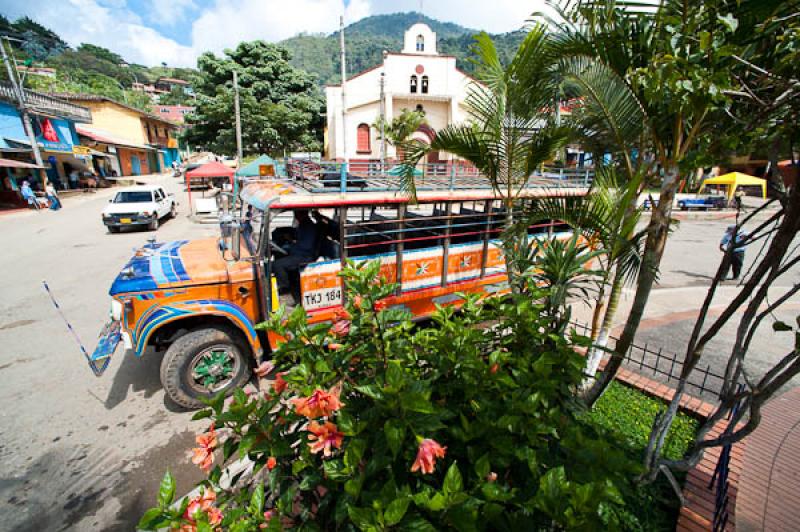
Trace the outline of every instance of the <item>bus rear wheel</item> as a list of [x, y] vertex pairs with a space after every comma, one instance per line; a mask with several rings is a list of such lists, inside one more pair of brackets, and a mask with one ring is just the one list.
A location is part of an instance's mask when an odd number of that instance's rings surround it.
[[234, 336], [225, 328], [211, 327], [192, 331], [182, 336], [172, 343], [165, 353], [160, 369], [161, 382], [170, 398], [178, 404], [188, 409], [198, 409], [205, 406], [201, 399], [210, 399], [221, 393], [227, 395], [246, 384], [251, 374], [250, 358], [247, 354], [247, 349], [234, 340]]

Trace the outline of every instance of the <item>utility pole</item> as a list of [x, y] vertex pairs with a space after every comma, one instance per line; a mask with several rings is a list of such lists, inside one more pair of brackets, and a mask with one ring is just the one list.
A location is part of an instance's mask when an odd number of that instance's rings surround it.
[[39, 168], [43, 191], [45, 187], [45, 174], [43, 169], [44, 165], [26, 104], [24, 91], [19, 82], [6, 51], [6, 41], [5, 39], [0, 42], [0, 48], [2, 48], [2, 56], [7, 69], [8, 75], [19, 102], [20, 113], [22, 118], [23, 124], [30, 142], [36, 164]]
[[243, 154], [241, 132], [241, 128], [240, 109], [239, 98], [238, 75], [235, 70], [233, 73], [234, 102], [235, 112], [235, 121], [236, 135], [237, 151], [238, 164], [241, 169]]
[[342, 143], [344, 155], [344, 162], [348, 164], [349, 160], [347, 149], [347, 143], [346, 138], [347, 134], [346, 123], [347, 104], [346, 95], [346, 58], [344, 32], [344, 17], [340, 15], [340, 51], [341, 73], [341, 104], [342, 108], [341, 112], [342, 116]]
[[385, 175], [386, 146], [385, 131], [385, 119], [386, 115], [385, 102], [385, 72], [381, 72], [380, 81], [380, 135], [381, 139], [380, 156], [381, 157], [380, 162], [381, 174]]

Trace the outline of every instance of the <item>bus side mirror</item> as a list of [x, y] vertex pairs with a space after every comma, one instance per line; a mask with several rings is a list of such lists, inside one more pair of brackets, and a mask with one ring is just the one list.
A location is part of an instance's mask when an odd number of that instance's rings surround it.
[[233, 226], [232, 236], [231, 249], [234, 260], [239, 261], [241, 256], [241, 226], [238, 222], [234, 222], [234, 228]]

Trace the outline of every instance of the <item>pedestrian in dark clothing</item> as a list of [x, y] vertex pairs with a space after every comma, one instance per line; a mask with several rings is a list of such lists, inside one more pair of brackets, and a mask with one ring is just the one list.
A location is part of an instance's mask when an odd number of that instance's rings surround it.
[[279, 293], [287, 293], [290, 289], [289, 271], [299, 268], [302, 264], [310, 262], [317, 258], [319, 237], [317, 224], [312, 221], [307, 210], [296, 210], [295, 215], [295, 240], [289, 247], [287, 256], [276, 259], [273, 263], [273, 270], [278, 285]]
[[[733, 270], [733, 276], [728, 280], [738, 280], [743, 266], [745, 255], [745, 250], [746, 244], [743, 243], [748, 236], [746, 232], [740, 230], [736, 233], [733, 252], [731, 257], [731, 261], [728, 268], [723, 272], [722, 280], [726, 280], [730, 266]], [[727, 226], [725, 234], [720, 242], [719, 249], [724, 253], [726, 252], [732, 239], [736, 230], [736, 226]]]

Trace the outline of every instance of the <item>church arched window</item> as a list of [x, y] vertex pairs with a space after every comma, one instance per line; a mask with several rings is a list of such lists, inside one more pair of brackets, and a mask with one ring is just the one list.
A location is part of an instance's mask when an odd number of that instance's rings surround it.
[[369, 125], [362, 123], [357, 128], [357, 153], [371, 153], [371, 148], [370, 129]]
[[422, 77], [421, 84], [421, 91], [423, 94], [427, 94], [429, 89], [429, 79], [427, 75]]
[[416, 41], [416, 51], [419, 52], [424, 52], [425, 48], [424, 36], [420, 34], [420, 35], [417, 36]]
[[410, 92], [413, 93], [417, 93], [418, 89], [418, 78], [416, 75], [412, 75], [410, 79]]

